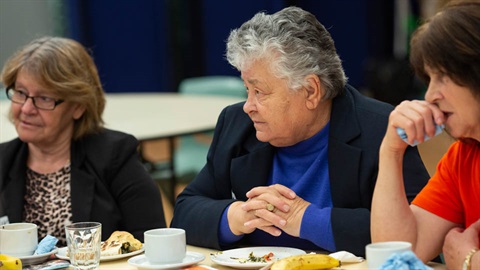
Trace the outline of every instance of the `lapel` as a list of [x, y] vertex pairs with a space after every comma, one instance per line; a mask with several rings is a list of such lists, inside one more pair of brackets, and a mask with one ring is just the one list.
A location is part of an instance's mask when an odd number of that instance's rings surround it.
[[254, 132], [245, 145], [247, 154], [234, 158], [233, 159], [231, 165], [231, 173], [232, 191], [237, 199], [242, 200], [247, 200], [245, 194], [251, 189], [258, 186], [265, 186], [268, 180], [273, 160], [274, 148], [269, 143], [259, 142], [256, 138]]
[[26, 188], [26, 173], [27, 167], [26, 163], [27, 161], [28, 149], [26, 143], [22, 143], [18, 149], [19, 154], [9, 153], [8, 152], [7, 156], [15, 157], [15, 159], [12, 163], [12, 168], [4, 168], [10, 171], [9, 172], [5, 185], [5, 190], [0, 192], [4, 194], [6, 208], [5, 210], [10, 222], [21, 222], [23, 217], [23, 213], [24, 199]]
[[346, 201], [345, 198], [349, 198], [348, 202], [360, 202], [359, 194], [360, 162], [362, 149], [355, 146], [351, 145], [351, 141], [360, 136], [361, 132], [358, 121], [356, 109], [353, 97], [352, 89], [347, 85], [343, 94], [333, 100], [330, 127], [328, 156], [329, 162], [329, 169], [331, 192], [334, 207], [345, 207], [341, 203]]
[[73, 222], [90, 220], [93, 203], [95, 188], [95, 176], [88, 173], [94, 171], [87, 159], [85, 152], [84, 145], [81, 141], [72, 143], [71, 151], [71, 198]]

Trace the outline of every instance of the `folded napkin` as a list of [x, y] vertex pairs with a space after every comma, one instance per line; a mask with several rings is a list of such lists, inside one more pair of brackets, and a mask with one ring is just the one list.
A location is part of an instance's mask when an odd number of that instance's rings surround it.
[[[398, 134], [406, 143], [411, 145], [412, 146], [416, 146], [419, 142], [416, 140], [411, 144], [408, 142], [408, 138], [404, 129], [400, 128], [397, 128], [397, 132]], [[434, 136], [436, 136], [440, 134], [443, 130], [446, 127], [443, 125], [439, 125], [435, 124], [435, 132]], [[425, 135], [424, 137], [424, 141], [431, 139], [429, 136]]]
[[392, 254], [385, 263], [380, 266], [379, 270], [433, 270], [433, 268], [427, 266], [419, 259], [416, 256], [412, 251], [404, 251], [406, 252]]
[[339, 251], [334, 253], [332, 253], [328, 255], [340, 261], [343, 263], [358, 263], [363, 261], [365, 260], [361, 257], [358, 257], [353, 254], [349, 252], [343, 251]]
[[48, 235], [42, 239], [37, 246], [37, 248], [34, 253], [34, 255], [38, 255], [47, 253], [51, 251], [55, 248], [55, 246], [58, 241], [58, 239], [50, 235]]

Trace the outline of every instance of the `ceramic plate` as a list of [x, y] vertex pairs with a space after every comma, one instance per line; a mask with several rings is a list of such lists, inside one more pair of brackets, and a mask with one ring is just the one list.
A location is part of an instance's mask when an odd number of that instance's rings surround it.
[[193, 265], [198, 263], [204, 260], [205, 256], [200, 253], [187, 251], [186, 257], [184, 258], [182, 262], [177, 263], [161, 264], [151, 264], [147, 259], [144, 254], [133, 257], [128, 260], [128, 264], [135, 266], [141, 270], [153, 270], [172, 269], [176, 269]]
[[[294, 255], [306, 254], [306, 252], [302, 250], [294, 248], [282, 247], [270, 247], [266, 246], [264, 247], [253, 247], [233, 249], [210, 254], [211, 260], [217, 264], [236, 268], [251, 269], [257, 269], [267, 265], [274, 261], [287, 257]], [[261, 257], [272, 252], [274, 256], [267, 262], [251, 262], [247, 261], [248, 257], [251, 252], [253, 252], [253, 256]]]
[[27, 265], [38, 264], [43, 262], [47, 260], [52, 254], [56, 254], [59, 249], [57, 248], [56, 248], [50, 252], [44, 254], [27, 256], [20, 256], [18, 257], [22, 262], [23, 265]]
[[[120, 259], [129, 257], [140, 254], [141, 253], [144, 251], [143, 246], [142, 249], [128, 253], [109, 256], [101, 256], [100, 261], [108, 261]], [[56, 257], [60, 259], [69, 260], [69, 258], [67, 255], [67, 247], [63, 247], [58, 249], [58, 254], [57, 252]]]

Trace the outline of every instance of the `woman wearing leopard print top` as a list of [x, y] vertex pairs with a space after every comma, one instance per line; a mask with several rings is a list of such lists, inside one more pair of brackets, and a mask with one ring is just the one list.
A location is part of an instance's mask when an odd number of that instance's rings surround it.
[[17, 131], [18, 138], [0, 145], [0, 218], [9, 222], [31, 222], [39, 225], [39, 240], [48, 234], [58, 237], [61, 245], [65, 243], [64, 228], [66, 224], [82, 221], [96, 221], [102, 223], [102, 238], [106, 239], [115, 230], [127, 230], [143, 242], [143, 231], [166, 226], [159, 190], [140, 162], [137, 151], [137, 141], [133, 136], [103, 128], [102, 114], [105, 106], [104, 92], [93, 60], [82, 45], [71, 39], [52, 37], [44, 37], [35, 40], [19, 50], [6, 62], [1, 75], [2, 82], [6, 87], [6, 95], [11, 101], [9, 116]]

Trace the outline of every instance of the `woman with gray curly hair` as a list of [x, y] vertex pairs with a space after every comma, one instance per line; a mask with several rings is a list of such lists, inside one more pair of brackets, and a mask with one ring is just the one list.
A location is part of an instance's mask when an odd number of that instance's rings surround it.
[[[363, 256], [365, 247], [370, 241], [370, 205], [378, 167], [378, 152], [392, 106], [366, 97], [347, 84], [341, 62], [330, 34], [312, 14], [297, 7], [289, 7], [271, 15], [259, 13], [229, 34], [226, 56], [229, 62], [240, 71], [248, 94], [247, 101], [227, 107], [220, 114], [205, 167], [177, 198], [172, 226], [186, 229], [189, 244], [221, 249], [247, 245], [289, 246], [309, 250], [346, 250]], [[410, 148], [405, 158], [405, 174], [411, 176], [406, 188], [408, 200], [412, 200], [425, 184], [428, 174], [415, 148]]]
[[105, 105], [105, 96], [94, 61], [82, 44], [70, 39], [57, 37], [43, 37], [34, 40], [17, 51], [4, 65], [0, 78], [6, 87], [6, 95], [11, 101], [9, 116], [18, 134], [18, 138], [0, 145], [0, 221], [5, 222], [29, 222], [37, 224], [40, 238], [51, 234], [59, 239], [59, 246], [66, 245], [65, 225], [81, 221], [96, 221], [102, 223], [102, 236], [105, 240], [116, 230], [128, 231], [142, 241], [144, 230], [166, 226], [160, 194], [154, 182], [140, 162], [137, 150], [138, 142], [133, 136], [104, 128], [102, 117]]

